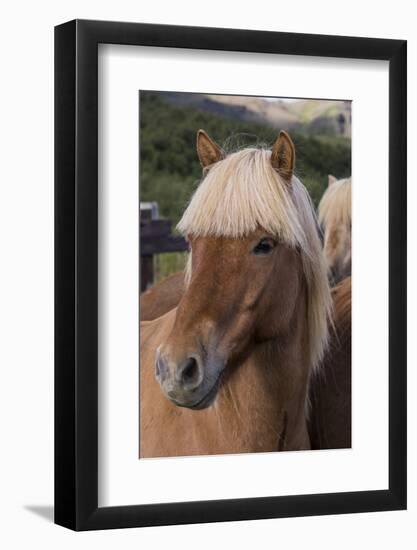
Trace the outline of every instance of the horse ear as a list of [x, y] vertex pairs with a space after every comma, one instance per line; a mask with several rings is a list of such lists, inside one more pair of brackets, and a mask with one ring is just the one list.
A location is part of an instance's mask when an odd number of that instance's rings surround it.
[[337, 181], [337, 178], [330, 174], [328, 176], [328, 186], [330, 186]]
[[223, 151], [218, 144], [213, 141], [204, 130], [200, 129], [197, 133], [197, 153], [201, 164], [203, 169], [208, 167], [213, 164], [223, 159], [225, 156]]
[[271, 163], [274, 169], [286, 180], [290, 182], [293, 174], [295, 163], [295, 147], [289, 135], [285, 131], [281, 131], [272, 148], [271, 159]]

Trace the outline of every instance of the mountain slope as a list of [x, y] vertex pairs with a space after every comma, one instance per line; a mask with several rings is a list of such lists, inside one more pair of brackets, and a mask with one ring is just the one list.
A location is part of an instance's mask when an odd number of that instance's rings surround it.
[[173, 105], [184, 107], [193, 107], [199, 110], [237, 120], [266, 125], [276, 129], [299, 130], [308, 133], [315, 133], [350, 136], [351, 126], [350, 102], [346, 101], [326, 100], [315, 100], [303, 99], [290, 101], [281, 99], [241, 96], [167, 92], [158, 93], [162, 99]]

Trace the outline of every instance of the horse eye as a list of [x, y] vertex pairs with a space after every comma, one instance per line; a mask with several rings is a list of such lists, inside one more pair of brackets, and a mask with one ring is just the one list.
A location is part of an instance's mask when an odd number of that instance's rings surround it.
[[264, 238], [254, 247], [253, 252], [256, 255], [266, 255], [270, 254], [275, 246], [276, 242], [269, 238]]

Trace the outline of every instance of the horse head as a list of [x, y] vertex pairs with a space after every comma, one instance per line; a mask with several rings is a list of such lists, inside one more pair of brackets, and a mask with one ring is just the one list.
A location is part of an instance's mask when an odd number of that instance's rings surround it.
[[223, 380], [234, 371], [258, 344], [274, 340], [284, 346], [298, 327], [301, 314], [303, 324], [309, 325], [307, 346], [312, 366], [318, 361], [326, 341], [330, 298], [323, 258], [314, 215], [307, 192], [294, 174], [295, 152], [293, 143], [285, 132], [281, 132], [271, 150], [249, 148], [227, 155], [203, 130], [197, 133], [197, 151], [203, 170], [203, 178], [178, 226], [190, 242], [190, 254], [186, 276], [186, 289], [178, 306], [172, 332], [158, 349], [155, 364], [155, 374], [165, 396], [177, 405], [194, 409], [206, 408], [213, 403]]

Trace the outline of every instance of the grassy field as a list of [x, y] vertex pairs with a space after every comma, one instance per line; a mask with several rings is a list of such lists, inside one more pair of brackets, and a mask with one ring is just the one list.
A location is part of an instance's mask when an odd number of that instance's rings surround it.
[[155, 273], [154, 284], [159, 282], [171, 274], [180, 271], [184, 270], [187, 259], [188, 254], [185, 252], [176, 252], [172, 253], [159, 254], [154, 256], [154, 275]]

